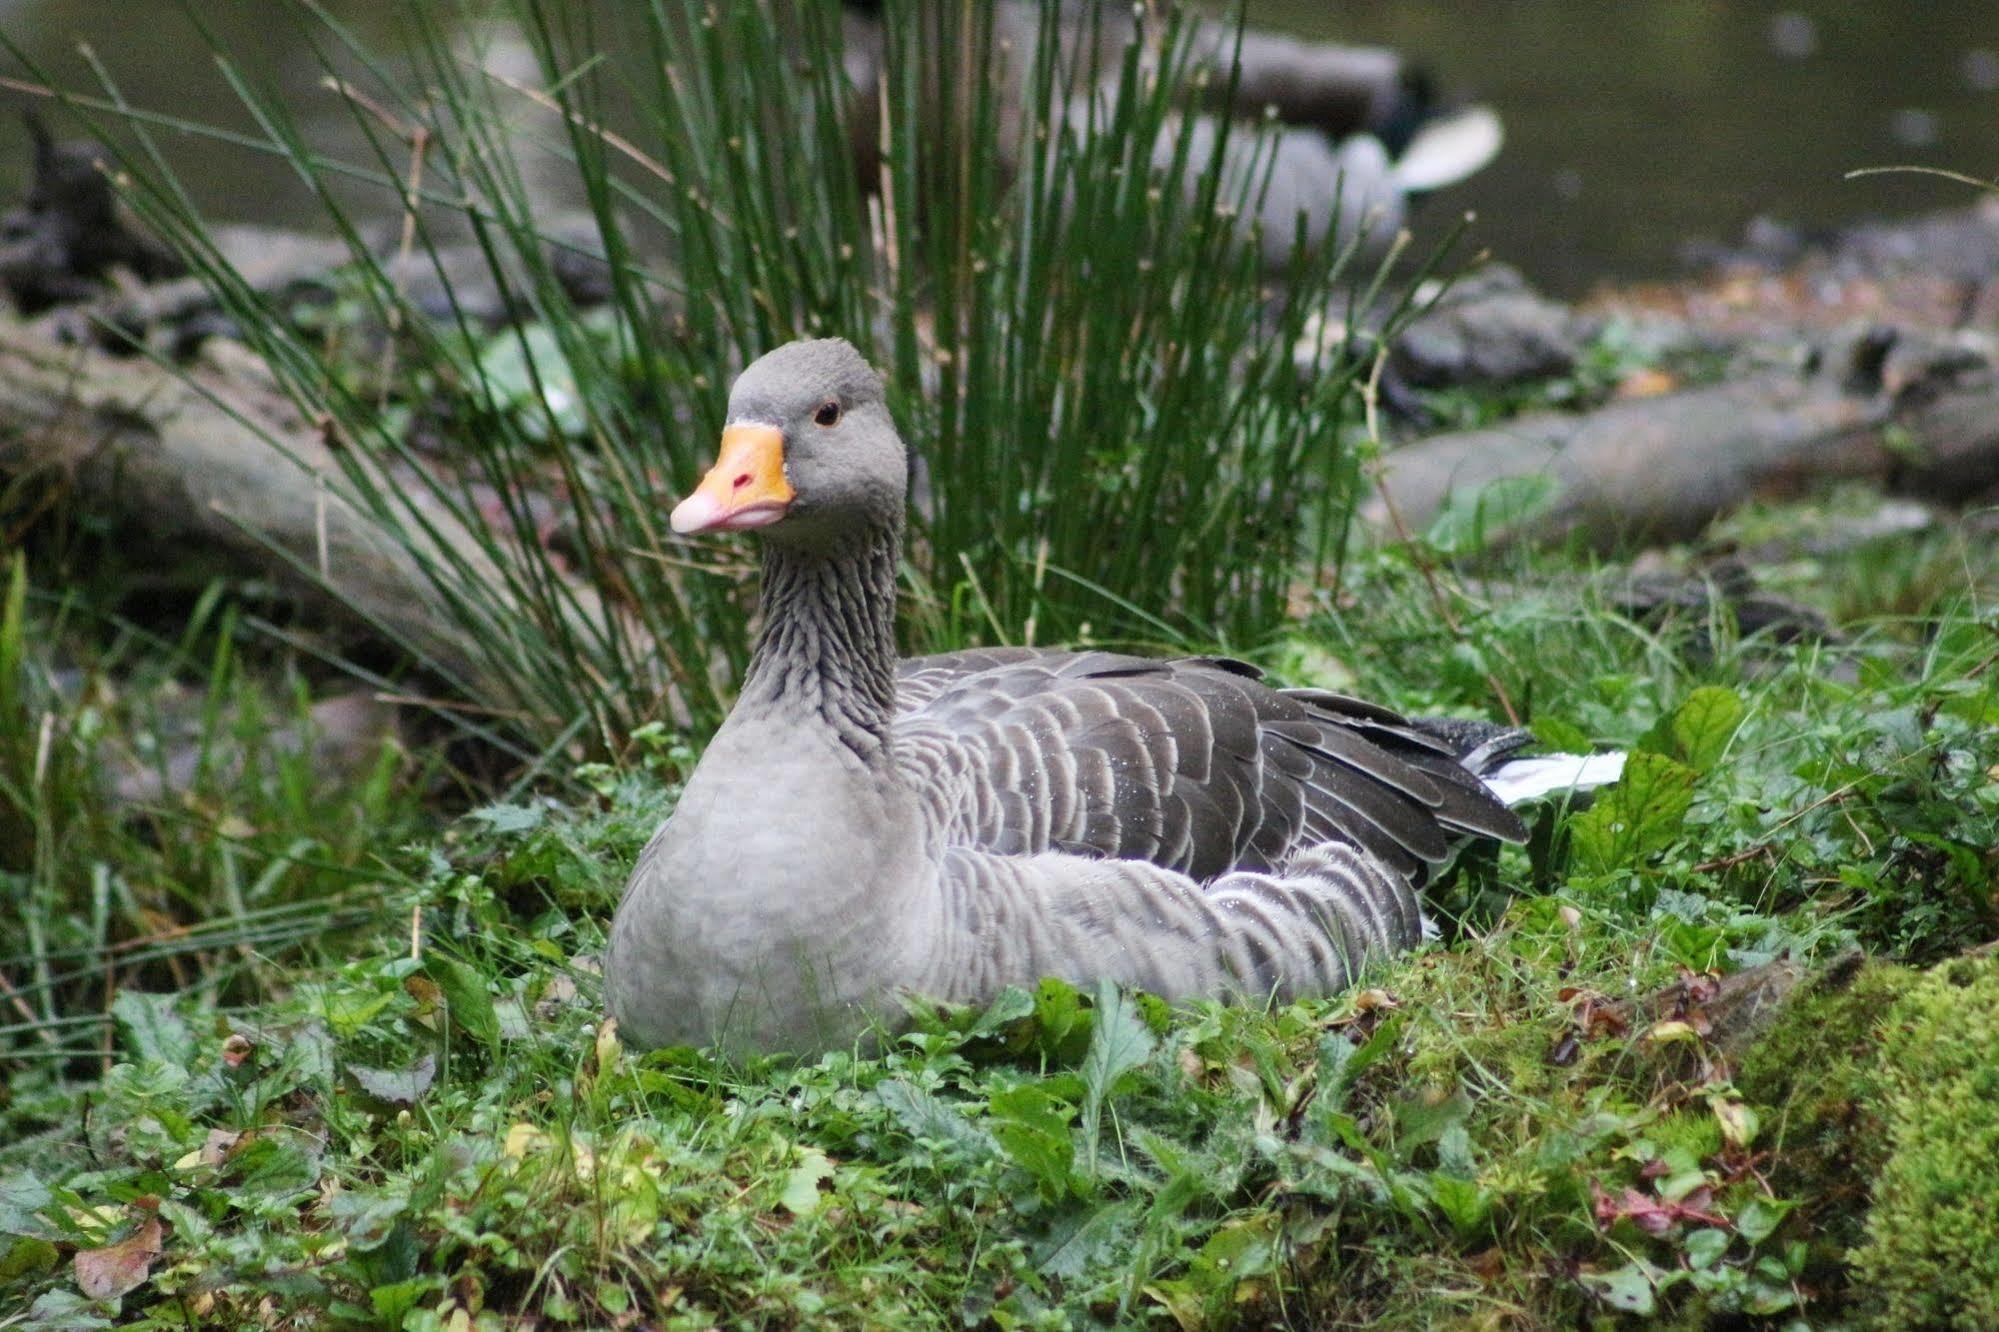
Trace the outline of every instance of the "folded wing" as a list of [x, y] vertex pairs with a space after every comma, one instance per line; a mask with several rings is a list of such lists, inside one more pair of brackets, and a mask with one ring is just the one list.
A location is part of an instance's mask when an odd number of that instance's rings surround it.
[[1418, 884], [1460, 834], [1521, 840], [1525, 830], [1459, 757], [1474, 752], [1478, 763], [1506, 748], [1428, 731], [1387, 709], [1326, 691], [1272, 689], [1244, 663], [1215, 658], [1157, 660], [1107, 653], [1001, 648], [909, 660], [900, 673], [896, 741], [947, 845], [1013, 856], [1052, 851], [1147, 861], [1204, 880], [1231, 870], [1276, 870], [1305, 848], [1336, 842], [1366, 850], [1392, 871]]

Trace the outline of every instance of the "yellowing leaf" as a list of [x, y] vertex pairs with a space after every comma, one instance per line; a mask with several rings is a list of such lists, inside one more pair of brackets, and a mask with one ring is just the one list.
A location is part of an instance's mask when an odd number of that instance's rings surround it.
[[1755, 1109], [1742, 1102], [1717, 1096], [1709, 1099], [1710, 1108], [1715, 1115], [1725, 1139], [1735, 1146], [1746, 1148], [1752, 1144], [1760, 1128], [1760, 1119]]
[[809, 1215], [817, 1210], [821, 1202], [820, 1182], [832, 1178], [836, 1168], [831, 1160], [815, 1148], [802, 1147], [798, 1149], [800, 1161], [788, 1174], [780, 1197], [780, 1205], [797, 1216]]
[[598, 1028], [595, 1040], [595, 1050], [599, 1074], [608, 1072], [616, 1067], [622, 1047], [618, 1032], [618, 1025], [615, 1018], [606, 1018]]
[[532, 1153], [538, 1153], [546, 1149], [549, 1144], [548, 1135], [538, 1127], [529, 1123], [521, 1122], [510, 1126], [504, 1141], [503, 1152], [509, 1159], [520, 1160]]

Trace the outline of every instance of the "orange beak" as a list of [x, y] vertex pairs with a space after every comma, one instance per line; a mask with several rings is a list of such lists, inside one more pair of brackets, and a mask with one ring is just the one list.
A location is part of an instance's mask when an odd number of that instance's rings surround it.
[[720, 456], [696, 489], [678, 504], [669, 518], [672, 530], [682, 536], [721, 531], [745, 531], [766, 526], [783, 518], [795, 495], [785, 476], [782, 432], [775, 427], [761, 424], [731, 424], [722, 432]]

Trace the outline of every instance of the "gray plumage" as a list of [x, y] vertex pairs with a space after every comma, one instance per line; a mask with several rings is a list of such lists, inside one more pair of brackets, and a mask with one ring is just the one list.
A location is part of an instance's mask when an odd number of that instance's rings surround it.
[[[791, 343], [750, 366], [733, 389], [729, 420], [781, 430], [784, 477], [795, 497], [764, 533], [763, 625], [740, 699], [635, 868], [614, 923], [605, 962], [609, 1006], [632, 1041], [801, 1050], [847, 1043], [875, 1019], [894, 1020], [901, 991], [972, 1002], [1052, 974], [1082, 985], [1107, 977], [1168, 996], [1284, 997], [1337, 991], [1367, 962], [1420, 940], [1419, 887], [1460, 837], [1520, 840], [1524, 828], [1462, 759], [1489, 769], [1526, 738], [1498, 727], [1413, 723], [1382, 707], [1324, 691], [1272, 689], [1247, 665], [1220, 659], [1153, 660], [1105, 652], [990, 648], [896, 662], [893, 629], [906, 459], [874, 373], [844, 341]], [[837, 425], [818, 421], [837, 402]]]

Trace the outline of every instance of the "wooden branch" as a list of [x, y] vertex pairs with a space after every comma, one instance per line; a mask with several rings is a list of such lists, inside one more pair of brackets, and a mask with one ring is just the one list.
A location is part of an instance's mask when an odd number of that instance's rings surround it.
[[[238, 349], [227, 371], [210, 361], [178, 375], [144, 359], [121, 359], [89, 347], [59, 345], [31, 326], [0, 319], [0, 475], [41, 474], [68, 486], [79, 502], [166, 546], [184, 545], [216, 552], [245, 573], [273, 580], [303, 601], [376, 637], [388, 637], [455, 682], [469, 696], [498, 706], [520, 706], [494, 654], [447, 609], [444, 594], [410, 545], [354, 503], [344, 465], [371, 467], [377, 483], [406, 507], [401, 527], [429, 531], [431, 563], [449, 559], [504, 607], [508, 583], [484, 546], [413, 478], [390, 478], [354, 454], [337, 459], [318, 429], [261, 377], [262, 364]], [[567, 586], [568, 617], [582, 635], [628, 631], [591, 588]]]
[[1645, 399], [1617, 400], [1584, 414], [1541, 413], [1485, 428], [1433, 436], [1387, 455], [1364, 517], [1383, 532], [1424, 527], [1453, 495], [1468, 496], [1500, 479], [1547, 476], [1555, 483], [1554, 500], [1497, 539], [1549, 540], [1577, 536], [1598, 548], [1631, 541], [1681, 540], [1696, 535], [1718, 515], [1754, 498], [1795, 496], [1841, 480], [1869, 480], [1897, 492], [1961, 502], [1999, 485], [1999, 368], [1948, 343], [1894, 337], [1877, 331], [1864, 336], [1811, 372], [1769, 371], [1710, 386]]

